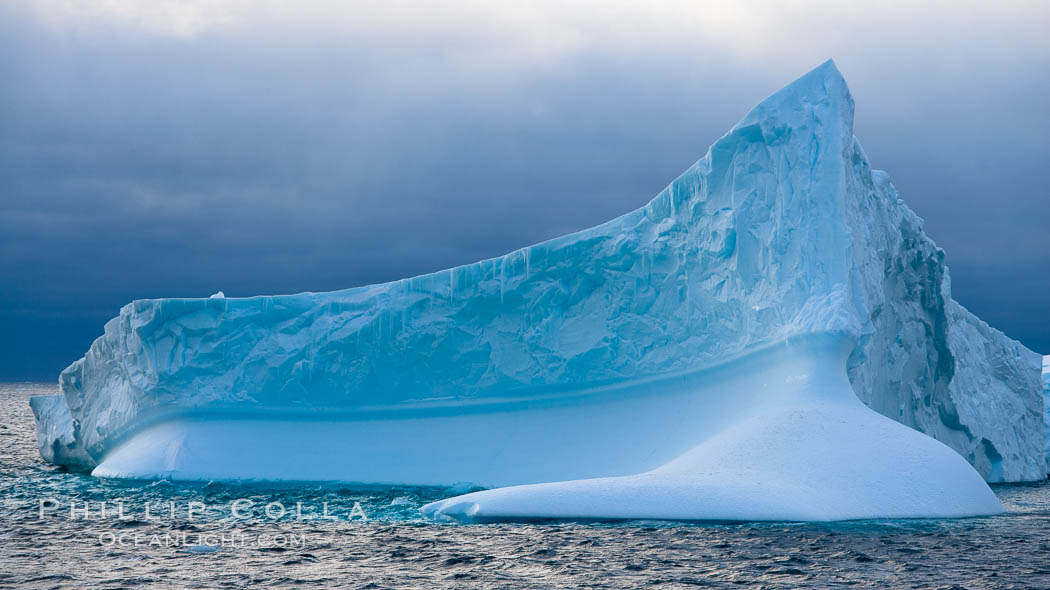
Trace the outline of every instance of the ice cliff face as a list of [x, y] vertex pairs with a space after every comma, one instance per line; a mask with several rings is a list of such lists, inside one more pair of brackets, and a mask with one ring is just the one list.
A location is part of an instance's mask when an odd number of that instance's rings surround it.
[[1050, 472], [1050, 355], [1043, 356], [1042, 369], [1043, 397], [1044, 409], [1044, 446], [1046, 454], [1047, 471]]
[[923, 232], [921, 220], [902, 203], [885, 173], [873, 171], [852, 132], [854, 100], [830, 61], [761, 103], [693, 165], [644, 207], [602, 225], [489, 260], [400, 281], [328, 293], [270, 297], [142, 300], [126, 305], [84, 357], [61, 373], [61, 399], [34, 402], [42, 455], [48, 460], [88, 468], [99, 462], [116, 441], [149, 423], [179, 414], [328, 415], [380, 408], [446, 412], [495, 399], [527, 400], [717, 365], [755, 350], [799, 335], [832, 334], [853, 339], [848, 375], [858, 396], [874, 410], [941, 440], [970, 461], [990, 481], [1032, 480], [1045, 476], [1039, 357], [974, 317], [951, 299], [944, 255]]
[[923, 221], [902, 202], [885, 172], [871, 170], [858, 142], [853, 144], [847, 218], [853, 238], [853, 261], [862, 287], [855, 290], [865, 322], [860, 343], [850, 359], [849, 375], [856, 394], [869, 406], [884, 415], [936, 438], [964, 456], [990, 482], [1042, 480], [1045, 468], [1037, 454], [1036, 433], [1042, 429], [1043, 419], [1036, 394], [1039, 356], [980, 320], [951, 298], [948, 268], [943, 264], [944, 254], [923, 231]]

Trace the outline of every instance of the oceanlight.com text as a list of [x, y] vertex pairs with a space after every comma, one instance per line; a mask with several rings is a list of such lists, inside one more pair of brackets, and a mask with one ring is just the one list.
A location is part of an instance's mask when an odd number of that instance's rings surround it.
[[258, 548], [303, 548], [310, 542], [306, 534], [279, 533], [271, 534], [254, 534], [238, 532], [204, 533], [171, 532], [160, 534], [118, 532], [106, 531], [98, 535], [98, 542], [105, 547], [135, 548], [154, 547], [174, 547], [196, 549], [210, 549], [247, 547]]

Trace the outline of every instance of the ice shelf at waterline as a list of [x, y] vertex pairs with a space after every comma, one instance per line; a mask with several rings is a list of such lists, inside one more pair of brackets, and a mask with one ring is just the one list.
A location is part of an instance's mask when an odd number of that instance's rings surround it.
[[852, 133], [853, 99], [830, 60], [759, 104], [697, 162], [645, 206], [602, 225], [481, 262], [400, 281], [328, 293], [267, 297], [140, 300], [125, 306], [87, 353], [60, 375], [61, 397], [33, 399], [43, 458], [109, 477], [185, 479], [332, 480], [368, 483], [509, 486], [431, 505], [427, 513], [466, 520], [543, 517], [757, 519], [816, 519], [987, 514], [1001, 509], [983, 480], [1018, 481], [1045, 478], [1040, 357], [987, 325], [952, 300], [944, 257], [882, 172], [873, 171]]

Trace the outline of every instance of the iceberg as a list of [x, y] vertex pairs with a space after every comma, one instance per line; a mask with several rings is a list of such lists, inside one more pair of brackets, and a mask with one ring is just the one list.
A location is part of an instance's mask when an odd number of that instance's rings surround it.
[[1048, 474], [1050, 474], [1050, 355], [1043, 356], [1042, 369], [1043, 396], [1044, 412], [1044, 442], [1045, 458], [1047, 466]]
[[734, 520], [817, 520], [994, 514], [1002, 508], [985, 482], [1035, 480], [1046, 476], [1039, 356], [979, 320], [952, 299], [944, 254], [924, 233], [922, 221], [901, 201], [886, 174], [872, 169], [853, 133], [854, 100], [830, 60], [763, 101], [647, 205], [602, 225], [469, 265], [403, 280], [334, 292], [261, 297], [137, 300], [122, 308], [85, 355], [60, 374], [60, 396], [33, 399], [41, 456], [103, 477], [208, 480], [344, 481], [377, 484], [446, 485], [464, 481], [487, 489], [427, 505], [426, 515], [470, 522], [546, 518], [649, 518]]

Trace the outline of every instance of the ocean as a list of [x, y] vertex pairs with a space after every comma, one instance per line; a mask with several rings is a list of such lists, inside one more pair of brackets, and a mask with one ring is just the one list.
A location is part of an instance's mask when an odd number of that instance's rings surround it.
[[156, 587], [160, 588], [333, 587], [368, 588], [519, 588], [757, 587], [770, 588], [1050, 588], [1050, 486], [1047, 482], [992, 486], [1006, 509], [1005, 515], [984, 518], [857, 521], [834, 523], [765, 523], [723, 524], [641, 521], [606, 523], [557, 522], [530, 524], [466, 525], [428, 522], [420, 517], [419, 506], [468, 488], [371, 487], [330, 484], [242, 485], [238, 484], [107, 481], [49, 466], [38, 455], [29, 396], [58, 392], [54, 384], [0, 382], [0, 588]]

